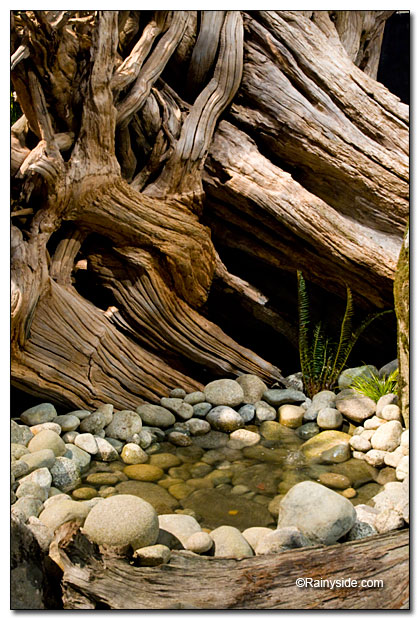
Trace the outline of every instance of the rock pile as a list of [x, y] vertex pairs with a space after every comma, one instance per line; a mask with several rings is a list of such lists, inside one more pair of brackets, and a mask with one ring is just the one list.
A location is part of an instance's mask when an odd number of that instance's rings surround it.
[[[404, 430], [395, 395], [388, 394], [375, 403], [350, 389], [350, 378], [362, 370], [347, 369], [339, 379], [340, 393], [324, 390], [308, 400], [296, 374], [293, 389], [268, 388], [259, 377], [251, 375], [213, 381], [200, 392], [187, 393], [178, 387], [157, 404], [143, 403], [135, 410], [114, 411], [113, 405], [105, 404], [93, 411], [77, 410], [60, 416], [50, 402], [32, 407], [11, 421], [12, 514], [29, 526], [45, 549], [58, 526], [67, 521], [79, 518], [87, 535], [98, 544], [132, 548], [137, 562], [150, 566], [169, 561], [171, 549], [183, 549], [194, 553], [237, 558], [280, 551], [291, 548], [356, 539], [402, 527], [408, 523], [408, 430]], [[204, 519], [212, 527], [201, 527], [199, 521]], [[205, 513], [212, 508], [212, 518]]]

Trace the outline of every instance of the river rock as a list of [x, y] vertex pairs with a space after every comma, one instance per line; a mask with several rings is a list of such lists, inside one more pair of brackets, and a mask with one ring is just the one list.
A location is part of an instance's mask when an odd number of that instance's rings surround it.
[[252, 549], [239, 530], [235, 527], [223, 525], [210, 532], [210, 536], [214, 542], [214, 556], [217, 557], [243, 559], [241, 558], [250, 557], [254, 555]]
[[105, 432], [107, 436], [124, 441], [131, 441], [133, 435], [140, 432], [142, 429], [142, 418], [138, 413], [128, 410], [122, 410], [124, 411], [115, 412], [113, 416], [112, 421], [105, 429]]
[[177, 500], [169, 494], [167, 490], [154, 483], [138, 481], [136, 480], [131, 480], [118, 483], [115, 487], [118, 493], [125, 494], [134, 495], [143, 499], [152, 505], [158, 514], [164, 514], [172, 512], [178, 505]]
[[348, 443], [341, 443], [343, 444], [338, 444], [322, 452], [320, 456], [321, 463], [341, 463], [346, 461], [350, 459], [351, 455], [351, 451]]
[[173, 425], [176, 421], [175, 416], [168, 410], [158, 405], [148, 404], [144, 404], [137, 407], [136, 411], [145, 425], [154, 426], [161, 428], [167, 428]]
[[98, 544], [120, 547], [130, 545], [134, 550], [154, 544], [158, 538], [159, 526], [157, 514], [151, 505], [138, 497], [130, 495], [116, 495], [103, 500], [91, 509], [84, 523], [83, 531], [90, 539]]
[[399, 529], [404, 526], [404, 520], [400, 514], [396, 511], [392, 509], [386, 509], [378, 514], [375, 520], [375, 527], [378, 533], [383, 534], [394, 530]]
[[373, 448], [372, 447], [370, 440], [365, 437], [362, 437], [362, 435], [353, 435], [350, 440], [349, 444], [354, 450], [362, 452], [366, 452]]
[[396, 476], [397, 480], [402, 481], [409, 476], [409, 456], [405, 455], [407, 456], [403, 456], [398, 465], [396, 468]]
[[89, 416], [92, 412], [88, 410], [83, 409], [81, 410], [75, 410], [68, 413], [71, 415], [73, 415], [77, 417], [81, 420], [82, 420]]
[[210, 550], [213, 546], [213, 540], [207, 532], [201, 531], [192, 534], [186, 541], [184, 545], [184, 548], [195, 553], [200, 554], [205, 553]]
[[205, 400], [215, 406], [223, 405], [233, 407], [239, 405], [244, 402], [244, 393], [242, 387], [237, 381], [229, 379], [220, 379], [211, 382], [204, 387]]
[[336, 396], [334, 392], [327, 390], [322, 390], [313, 396], [312, 401], [306, 409], [303, 419], [308, 422], [311, 421], [316, 421], [318, 414], [322, 409], [334, 407]]
[[360, 540], [377, 534], [378, 530], [372, 525], [368, 523], [356, 519], [354, 524], [346, 536], [346, 541]]
[[34, 436], [28, 426], [24, 425], [17, 424], [14, 420], [11, 420], [10, 442], [20, 444], [26, 446], [33, 437]]
[[351, 482], [349, 478], [343, 474], [339, 474], [332, 472], [322, 473], [319, 477], [319, 482], [325, 486], [329, 488], [335, 489], [342, 490], [346, 489], [351, 486]]
[[185, 402], [193, 406], [197, 404], [199, 404], [205, 402], [205, 396], [204, 392], [200, 391], [196, 391], [188, 394], [184, 397], [184, 402]]
[[208, 414], [213, 407], [210, 403], [205, 402], [201, 402], [194, 405], [193, 406], [193, 412], [194, 417], [203, 418]]
[[[27, 467], [26, 471], [23, 473], [27, 474], [37, 469], [44, 468], [50, 469], [55, 462], [56, 458], [54, 452], [50, 448], [47, 448], [36, 451], [36, 452], [23, 455], [17, 462], [12, 464], [12, 466], [24, 463]], [[15, 474], [17, 478], [18, 476], [17, 471]]]
[[66, 444], [66, 458], [73, 459], [78, 467], [81, 473], [87, 472], [91, 461], [91, 455], [84, 450], [81, 449], [75, 445], [71, 444]]
[[118, 453], [114, 446], [106, 439], [103, 438], [96, 435], [94, 437], [97, 447], [97, 452], [96, 457], [105, 462], [109, 462], [113, 461], [118, 460]]
[[95, 411], [87, 417], [83, 419], [80, 423], [79, 430], [83, 433], [87, 433], [96, 434], [102, 430], [103, 430], [106, 424], [105, 417], [101, 412]]
[[46, 422], [52, 422], [57, 415], [55, 407], [50, 403], [43, 403], [32, 407], [24, 411], [20, 416], [21, 421], [29, 426], [30, 426]]
[[398, 405], [398, 397], [397, 395], [393, 393], [389, 393], [382, 396], [381, 396], [377, 402], [376, 409], [376, 414], [378, 417], [382, 417], [381, 414], [384, 407], [391, 404], [396, 405]]
[[391, 452], [387, 452], [384, 457], [384, 464], [392, 467], [397, 468], [404, 455], [405, 456], [403, 447], [401, 445]]
[[112, 421], [114, 408], [112, 404], [102, 404], [96, 409], [95, 413], [98, 413], [102, 415], [105, 422], [105, 426], [109, 425]]
[[56, 458], [54, 463], [50, 470], [52, 477], [52, 482], [53, 486], [66, 493], [73, 490], [81, 483], [80, 470], [77, 464], [73, 460], [60, 456]]
[[121, 458], [124, 463], [129, 464], [143, 464], [147, 462], [149, 458], [147, 454], [137, 444], [133, 443], [126, 443], [121, 452]]
[[42, 510], [43, 506], [43, 502], [37, 498], [29, 497], [20, 497], [12, 506], [11, 509], [11, 514], [17, 517], [21, 521], [25, 522], [32, 516], [38, 517]]
[[355, 506], [355, 508], [357, 517], [357, 521], [365, 523], [370, 525], [374, 527], [375, 520], [380, 511], [375, 507], [364, 504], [359, 504]]
[[252, 404], [246, 404], [239, 408], [238, 412], [239, 414], [242, 418], [244, 422], [244, 424], [249, 424], [254, 419], [255, 415], [255, 406]]
[[255, 410], [255, 420], [256, 424], [261, 424], [267, 421], [272, 421], [276, 420], [277, 416], [276, 409], [270, 405], [265, 401], [258, 401], [254, 404]]
[[276, 389], [269, 389], [265, 391], [262, 398], [272, 406], [277, 407], [286, 404], [294, 404], [303, 402], [307, 399], [304, 393], [298, 390], [292, 388], [282, 389]]
[[47, 492], [49, 491], [52, 483], [52, 477], [50, 472], [47, 467], [42, 467], [28, 474], [20, 479], [20, 483], [32, 482], [47, 490]]
[[189, 435], [185, 432], [177, 431], [173, 431], [168, 434], [168, 438], [169, 442], [176, 446], [185, 447], [192, 445], [192, 440]]
[[376, 403], [371, 399], [354, 391], [355, 390], [346, 389], [338, 394], [335, 401], [335, 405], [339, 412], [344, 415], [350, 420], [359, 423], [363, 422], [375, 414], [376, 408]]
[[290, 526], [277, 529], [265, 535], [258, 543], [255, 550], [256, 555], [264, 555], [278, 553], [291, 549], [305, 547], [311, 545], [310, 541], [294, 526]]
[[[48, 430], [53, 431], [59, 435], [61, 435], [62, 430], [61, 425], [55, 422], [46, 422], [40, 424], [34, 425], [30, 427], [31, 432], [35, 435], [44, 430]], [[57, 416], [56, 420], [61, 416]]]
[[204, 435], [210, 431], [211, 429], [210, 423], [206, 420], [198, 418], [190, 418], [186, 423], [189, 431], [192, 436], [197, 436]]
[[215, 431], [231, 432], [243, 427], [244, 423], [242, 418], [235, 410], [228, 406], [219, 405], [215, 407], [207, 414], [206, 419]]
[[137, 549], [132, 556], [138, 561], [141, 566], [157, 566], [162, 564], [166, 564], [169, 560], [171, 556], [171, 550], [167, 546], [160, 544], [153, 545]]
[[338, 429], [342, 426], [343, 418], [341, 414], [337, 409], [331, 407], [327, 407], [320, 410], [317, 416], [316, 422], [319, 427], [324, 430], [331, 430]]
[[340, 375], [338, 379], [338, 387], [341, 389], [345, 389], [350, 387], [355, 378], [362, 377], [368, 379], [370, 378], [372, 374], [377, 377], [379, 376], [378, 370], [375, 366], [371, 365], [362, 365], [362, 366], [351, 368], [344, 370]]
[[297, 428], [302, 425], [302, 419], [305, 411], [302, 407], [295, 405], [286, 404], [279, 407], [278, 411], [279, 415], [279, 422], [285, 426], [292, 428]]
[[294, 526], [313, 543], [330, 545], [334, 543], [351, 529], [356, 519], [356, 513], [353, 506], [349, 500], [320, 484], [309, 481], [303, 481], [291, 488], [280, 503], [279, 512], [278, 528], [289, 526]]
[[161, 406], [175, 414], [180, 418], [184, 420], [187, 420], [193, 417], [194, 413], [193, 405], [187, 403], [181, 398], [161, 398], [160, 403]]
[[162, 469], [153, 465], [147, 464], [139, 464], [135, 465], [129, 465], [122, 470], [130, 479], [135, 480], [149, 482], [153, 482], [158, 480], [162, 478], [164, 474]]
[[35, 435], [28, 444], [28, 448], [31, 453], [34, 453], [40, 450], [49, 449], [53, 451], [56, 456], [62, 456], [66, 451], [65, 443], [58, 434], [53, 431], [49, 430], [43, 430]]
[[373, 449], [378, 450], [383, 450], [391, 452], [399, 446], [400, 442], [400, 438], [403, 430], [400, 421], [392, 420], [380, 426], [371, 437], [371, 444]]
[[398, 359], [395, 359], [390, 362], [386, 364], [379, 369], [379, 376], [382, 377], [387, 377], [397, 370], [398, 368]]
[[383, 465], [385, 456], [387, 452], [383, 450], [372, 449], [364, 453], [364, 459], [366, 462], [374, 467], [379, 467]]
[[11, 459], [13, 460], [17, 460], [22, 456], [25, 454], [29, 454], [29, 451], [27, 447], [22, 444], [16, 443], [11, 443], [10, 449]]
[[98, 446], [96, 441], [94, 437], [91, 433], [80, 433], [74, 440], [74, 445], [83, 450], [91, 455], [97, 454], [98, 450]]
[[267, 389], [267, 387], [261, 379], [261, 378], [255, 375], [249, 374], [240, 375], [236, 380], [242, 388], [244, 394], [243, 398], [243, 402], [247, 404], [253, 404], [258, 401], [261, 400], [264, 393]]
[[395, 404], [388, 404], [390, 405], [385, 405], [381, 411], [380, 415], [377, 416], [387, 421], [393, 421], [391, 420], [401, 421], [402, 418], [399, 406]]
[[185, 546], [190, 536], [196, 533], [201, 533], [201, 528], [196, 519], [188, 515], [182, 514], [165, 514], [158, 517], [160, 529], [170, 533], [178, 539], [185, 548]]
[[60, 415], [55, 418], [54, 423], [58, 424], [61, 428], [62, 432], [74, 431], [80, 426], [81, 420], [76, 416], [69, 414], [64, 415]]
[[260, 541], [267, 535], [273, 532], [273, 530], [269, 528], [265, 527], [251, 527], [244, 530], [242, 534], [246, 540], [253, 550], [255, 552], [257, 546]]
[[317, 422], [306, 422], [295, 431], [298, 437], [305, 441], [313, 437], [319, 433], [320, 429], [316, 423]]
[[179, 466], [182, 462], [180, 458], [176, 454], [164, 453], [159, 453], [150, 456], [149, 464], [157, 467], [162, 469], [166, 471], [170, 468]]
[[72, 520], [79, 519], [83, 523], [92, 507], [81, 501], [76, 501], [66, 497], [66, 500], [55, 501], [44, 508], [38, 517], [42, 523], [53, 531], [54, 531], [62, 524]]
[[25, 497], [31, 497], [39, 500], [43, 502], [48, 498], [48, 490], [44, 487], [42, 487], [38, 484], [32, 481], [21, 482], [16, 490], [16, 498]]
[[227, 445], [229, 448], [241, 450], [244, 447], [258, 444], [261, 438], [259, 434], [242, 428], [231, 433], [229, 441]]
[[374, 481], [377, 478], [378, 472], [374, 467], [363, 461], [351, 457], [348, 461], [334, 465], [331, 469], [333, 472], [347, 477], [350, 481], [352, 487], [356, 489], [367, 483]]
[[350, 435], [341, 431], [333, 430], [325, 430], [305, 442], [300, 448], [301, 451], [307, 459], [311, 459], [320, 458], [325, 451], [342, 444], [348, 445], [351, 438]]

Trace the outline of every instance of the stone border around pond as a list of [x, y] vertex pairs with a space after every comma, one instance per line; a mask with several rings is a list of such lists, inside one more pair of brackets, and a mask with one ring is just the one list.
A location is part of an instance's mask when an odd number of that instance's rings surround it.
[[[299, 373], [290, 377], [296, 387], [284, 389], [267, 387], [259, 377], [250, 375], [212, 381], [200, 392], [188, 393], [178, 387], [161, 399], [160, 405], [144, 403], [135, 410], [114, 411], [113, 405], [103, 404], [94, 411], [78, 410], [59, 416], [53, 404], [45, 403], [28, 409], [11, 422], [11, 463], [12, 513], [31, 529], [43, 550], [47, 551], [56, 529], [68, 520], [80, 519], [88, 537], [99, 544], [131, 547], [134, 559], [142, 565], [153, 566], [168, 562], [172, 548], [222, 558], [240, 558], [281, 552], [288, 549], [359, 539], [405, 527], [409, 522], [408, 478], [409, 431], [403, 428], [396, 395], [386, 394], [377, 403], [353, 391], [349, 386], [352, 377], [363, 372], [366, 367], [345, 370], [339, 380], [340, 392], [322, 391], [309, 400], [303, 393]], [[198, 446], [209, 450], [220, 440], [233, 450], [247, 449], [249, 454], [256, 454], [269, 448], [258, 447], [262, 433], [274, 437], [280, 427], [292, 429], [303, 441], [299, 451], [308, 461], [324, 464], [342, 463], [342, 473], [321, 473], [317, 481], [302, 481], [271, 501], [272, 514], [277, 515], [277, 528], [250, 527], [242, 531], [230, 525], [222, 525], [212, 530], [203, 529], [189, 509], [158, 515], [150, 503], [134, 495], [118, 494], [112, 485], [128, 479], [148, 482], [160, 480], [171, 464], [171, 453], [159, 454], [161, 441], [166, 441], [178, 447]], [[351, 500], [357, 493], [346, 473], [345, 463], [351, 458], [365, 461], [367, 465], [379, 469], [377, 480], [384, 488], [366, 504], [353, 505]], [[93, 460], [98, 462], [123, 464], [114, 471], [91, 473], [82, 487], [82, 476]], [[171, 487], [173, 495], [182, 494], [183, 479]], [[172, 458], [173, 468], [179, 462]]]

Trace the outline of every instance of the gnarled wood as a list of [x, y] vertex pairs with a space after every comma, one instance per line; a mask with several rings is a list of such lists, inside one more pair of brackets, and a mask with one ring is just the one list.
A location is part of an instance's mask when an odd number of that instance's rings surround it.
[[[100, 550], [78, 531], [74, 524], [68, 523], [59, 529], [49, 552], [63, 570], [63, 601], [65, 609], [90, 609], [106, 607], [112, 609], [402, 609], [408, 607], [409, 591], [408, 529], [349, 543], [287, 551], [276, 555], [258, 556], [241, 560], [221, 559], [174, 551], [169, 564], [151, 568], [135, 566], [123, 557], [101, 554]], [[298, 587], [295, 580], [302, 578], [337, 580], [356, 579], [359, 587]], [[383, 580], [383, 587], [363, 587], [360, 582], [364, 580]]]

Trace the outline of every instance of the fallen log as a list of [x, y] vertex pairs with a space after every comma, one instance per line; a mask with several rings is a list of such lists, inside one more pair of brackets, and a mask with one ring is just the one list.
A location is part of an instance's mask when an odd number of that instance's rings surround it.
[[[50, 555], [63, 571], [62, 582], [63, 604], [65, 609], [403, 609], [409, 606], [409, 529], [376, 536], [354, 542], [292, 550], [280, 554], [254, 557], [240, 560], [199, 556], [185, 551], [173, 551], [169, 563], [156, 567], [135, 566], [127, 557], [107, 552], [88, 540], [82, 533], [75, 522], [65, 524], [56, 532], [56, 537], [50, 547]], [[327, 580], [357, 580], [358, 586], [330, 587]], [[313, 579], [312, 587], [298, 587], [295, 582], [299, 578]], [[376, 580], [375, 586], [363, 584], [363, 580]], [[323, 587], [317, 587], [317, 580], [324, 580]]]

